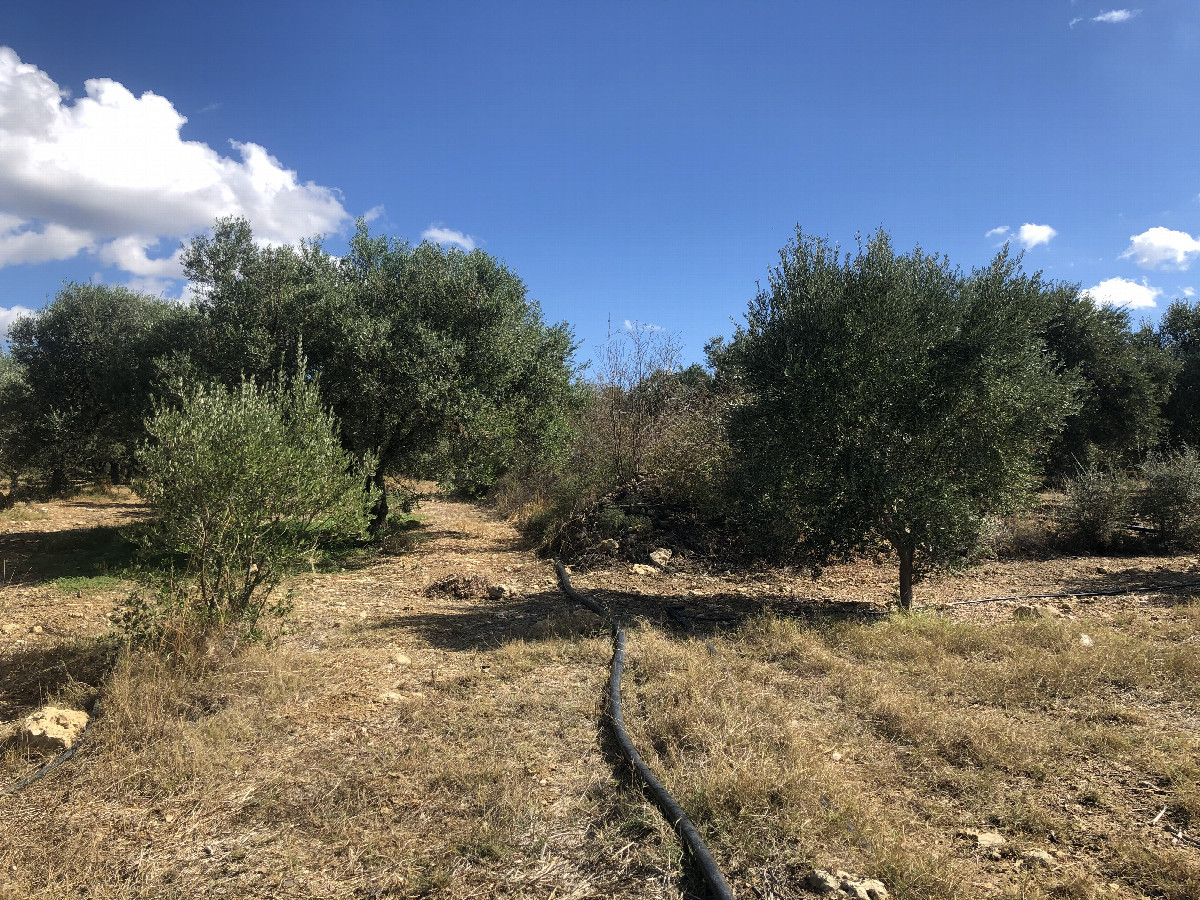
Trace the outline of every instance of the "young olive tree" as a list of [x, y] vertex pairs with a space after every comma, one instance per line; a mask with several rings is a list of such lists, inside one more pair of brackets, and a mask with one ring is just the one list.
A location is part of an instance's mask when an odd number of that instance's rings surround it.
[[322, 406], [316, 382], [299, 376], [289, 383], [282, 376], [264, 387], [247, 380], [234, 390], [218, 385], [192, 389], [178, 408], [160, 407], [146, 425], [150, 437], [139, 457], [144, 474], [136, 486], [154, 513], [153, 533], [163, 549], [186, 554], [196, 593], [193, 611], [206, 626], [232, 626], [252, 636], [273, 588], [286, 571], [310, 560], [324, 539], [365, 531], [367, 506], [376, 499], [363, 491], [364, 474], [340, 445], [336, 418]]
[[1040, 278], [1026, 276], [1005, 250], [984, 268], [967, 275], [919, 249], [897, 256], [888, 235], [880, 230], [843, 261], [836, 246], [798, 231], [748, 310], [747, 321], [721, 359], [748, 394], [730, 420], [738, 477], [754, 526], [782, 553], [817, 568], [882, 540], [899, 556], [900, 602], [908, 609], [917, 568], [960, 557], [977, 542], [986, 517], [1009, 510], [1026, 496], [1035, 479], [1038, 457], [1076, 406], [1074, 378], [1060, 372], [1041, 340], [1049, 310]]

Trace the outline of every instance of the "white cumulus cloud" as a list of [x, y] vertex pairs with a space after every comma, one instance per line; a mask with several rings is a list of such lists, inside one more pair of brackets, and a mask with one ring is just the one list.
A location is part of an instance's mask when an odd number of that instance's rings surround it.
[[1006, 225], [1004, 226], [999, 226], [986, 232], [985, 237], [989, 238], [1003, 235], [1009, 232], [1010, 227]]
[[1165, 268], [1182, 270], [1188, 268], [1191, 263], [1200, 253], [1200, 239], [1194, 238], [1187, 233], [1158, 226], [1130, 238], [1131, 244], [1120, 257], [1131, 258], [1140, 267], [1148, 269]]
[[22, 316], [33, 315], [34, 311], [19, 305], [7, 308], [0, 306], [0, 342], [6, 342], [8, 337], [8, 332], [10, 325]]
[[1190, 286], [1182, 286], [1179, 290], [1183, 295], [1189, 299], [1195, 297], [1197, 293], [1196, 289]]
[[22, 61], [10, 47], [0, 46], [0, 266], [65, 259], [85, 251], [95, 252], [100, 260], [139, 277], [178, 278], [178, 254], [150, 258], [147, 251], [166, 238], [168, 246], [211, 225], [217, 216], [245, 216], [265, 243], [286, 243], [335, 229], [349, 218], [336, 190], [301, 180], [259, 144], [229, 141], [238, 158], [222, 155], [204, 143], [183, 140], [181, 130], [187, 121], [166, 98], [147, 91], [138, 98], [118, 82], [102, 77], [85, 81], [86, 96], [73, 100], [46, 72]]
[[422, 239], [443, 245], [448, 244], [457, 246], [468, 253], [476, 248], [476, 241], [473, 237], [462, 232], [445, 228], [435, 223], [422, 232]]
[[1092, 19], [1093, 22], [1106, 23], [1118, 23], [1126, 21], [1138, 14], [1141, 10], [1120, 9], [1116, 9], [1100, 13]]
[[1156, 299], [1164, 292], [1160, 289], [1150, 286], [1144, 280], [1140, 283], [1118, 277], [1104, 280], [1085, 291], [1097, 303], [1115, 306], [1122, 306], [1134, 309], [1154, 307]]
[[1048, 244], [1052, 238], [1057, 235], [1057, 231], [1051, 226], [1026, 223], [1021, 226], [1016, 235], [1018, 240], [1026, 250], [1042, 244]]

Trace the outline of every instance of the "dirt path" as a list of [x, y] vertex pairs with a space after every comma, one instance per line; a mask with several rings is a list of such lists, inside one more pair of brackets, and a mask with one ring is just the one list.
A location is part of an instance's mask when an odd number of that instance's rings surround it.
[[[420, 509], [424, 525], [412, 550], [351, 571], [305, 576], [294, 583], [295, 618], [279, 648], [243, 654], [226, 670], [172, 684], [168, 674], [148, 686], [144, 672], [126, 673], [107, 697], [92, 745], [69, 766], [0, 806], [1, 896], [419, 897], [680, 897], [681, 881], [676, 840], [639, 793], [617, 782], [604, 736], [600, 705], [609, 654], [608, 633], [591, 613], [573, 613], [557, 592], [550, 564], [519, 548], [514, 530], [476, 506], [433, 500]], [[113, 597], [58, 595], [59, 605], [8, 602], [9, 617], [44, 619], [41, 653], [68, 642], [75, 604], [101, 616]], [[159, 691], [181, 709], [174, 717], [150, 723], [142, 696]], [[36, 761], [10, 753], [3, 774], [7, 781]], [[489, 586], [507, 585], [504, 598], [488, 598]], [[28, 654], [28, 642], [3, 649]]]

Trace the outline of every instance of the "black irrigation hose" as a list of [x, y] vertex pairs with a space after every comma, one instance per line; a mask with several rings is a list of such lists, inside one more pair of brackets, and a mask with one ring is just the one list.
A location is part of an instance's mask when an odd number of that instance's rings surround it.
[[6, 788], [0, 792], [0, 797], [11, 795], [25, 788], [30, 784], [48, 774], [73, 757], [80, 748], [90, 732], [99, 708], [99, 696], [93, 703], [88, 721], [82, 733], [72, 746], [66, 749], [25, 779]]
[[708, 883], [712, 896], [720, 900], [735, 900], [734, 895], [695, 825], [646, 764], [634, 746], [625, 728], [622, 711], [620, 688], [626, 653], [626, 637], [624, 629], [610, 612], [594, 601], [578, 593], [572, 586], [565, 568], [559, 560], [554, 561], [561, 589], [567, 597], [593, 611], [609, 622], [614, 636], [614, 647], [609, 684], [610, 715], [614, 733], [623, 754], [649, 790], [658, 808], [679, 834]]
[[920, 608], [942, 608], [998, 602], [1012, 602], [1024, 600], [1049, 599], [1065, 599], [1087, 597], [1121, 596], [1127, 594], [1164, 592], [1200, 586], [1200, 581], [1193, 581], [1179, 584], [1141, 587], [1115, 590], [1034, 594], [984, 598], [929, 605]]

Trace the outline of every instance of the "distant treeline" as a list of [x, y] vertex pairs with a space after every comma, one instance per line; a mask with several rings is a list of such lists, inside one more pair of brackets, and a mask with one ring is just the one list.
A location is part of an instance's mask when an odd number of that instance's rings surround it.
[[245, 220], [223, 220], [184, 249], [183, 264], [195, 297], [180, 304], [101, 284], [68, 284], [46, 308], [12, 326], [10, 351], [0, 356], [0, 464], [14, 497], [19, 490], [63, 491], [83, 479], [128, 480], [155, 406], [171, 406], [197, 384], [264, 383], [301, 365], [339, 421], [342, 444], [357, 460], [378, 460], [370, 479], [380, 487], [386, 475], [424, 476], [475, 495], [496, 489], [551, 544], [562, 538], [561, 526], [632, 479], [652, 480], [671, 502], [690, 507], [702, 519], [759, 536], [762, 546], [817, 564], [881, 538], [905, 557], [939, 558], [970, 543], [985, 518], [1001, 512], [1034, 487], [1088, 470], [1128, 468], [1151, 452], [1200, 444], [1200, 306], [1174, 301], [1157, 326], [1133, 327], [1128, 311], [1096, 304], [1078, 285], [1046, 282], [1003, 252], [988, 266], [966, 274], [921, 251], [899, 256], [881, 231], [850, 254], [797, 231], [732, 339], [710, 342], [707, 365], [682, 368], [668, 333], [636, 328], [611, 335], [604, 356], [590, 373], [576, 365], [571, 327], [546, 323], [519, 277], [490, 255], [371, 235], [361, 221], [344, 257], [334, 257], [317, 242], [274, 247], [257, 244]]
[[9, 352], [0, 357], [0, 465], [15, 490], [23, 480], [44, 491], [63, 491], [82, 478], [127, 481], [155, 405], [175, 403], [193, 384], [214, 382], [235, 388], [244, 378], [266, 383], [304, 359], [308, 376], [319, 376], [321, 396], [338, 417], [344, 447], [360, 459], [373, 455], [379, 462], [373, 480], [395, 473], [437, 477], [467, 491], [480, 492], [522, 460], [544, 459], [566, 445], [569, 411], [577, 401], [572, 332], [566, 324], [547, 325], [520, 278], [492, 256], [371, 235], [361, 221], [344, 257], [334, 257], [317, 242], [275, 247], [257, 244], [246, 220], [218, 220], [211, 236], [196, 237], [184, 250], [184, 270], [196, 293], [191, 303], [175, 303], [104, 284], [68, 284], [45, 309], [12, 325]]

